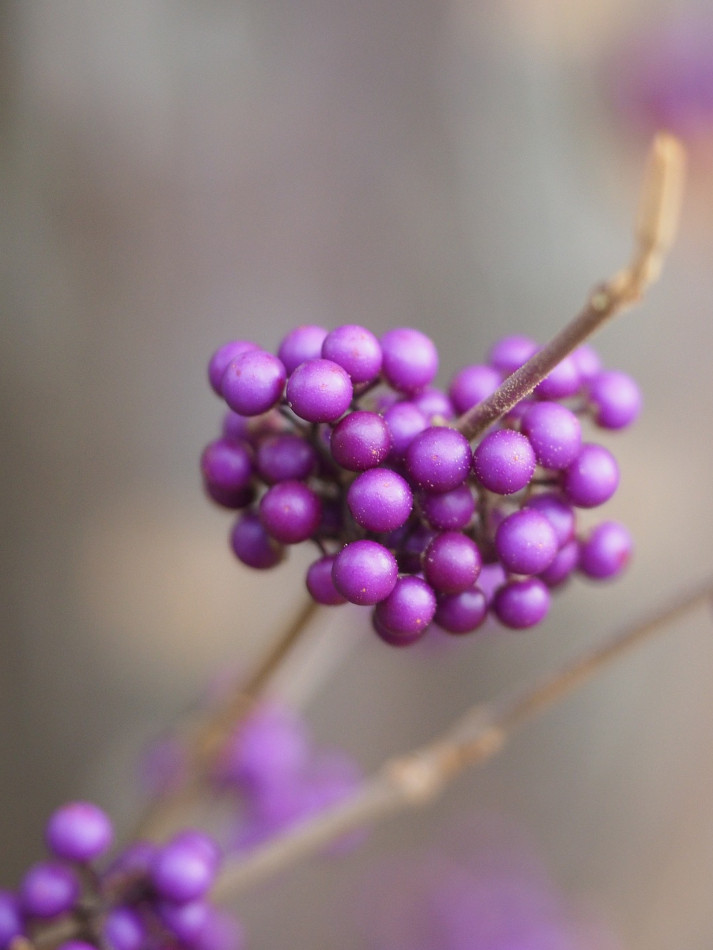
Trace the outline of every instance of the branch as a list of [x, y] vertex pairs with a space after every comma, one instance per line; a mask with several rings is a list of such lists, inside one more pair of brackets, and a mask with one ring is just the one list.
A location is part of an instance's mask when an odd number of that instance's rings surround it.
[[664, 258], [675, 236], [680, 208], [686, 155], [680, 142], [668, 133], [659, 133], [654, 140], [647, 163], [635, 226], [635, 249], [629, 266], [595, 288], [579, 315], [521, 367], [506, 379], [494, 393], [465, 413], [456, 421], [455, 426], [471, 441], [483, 434], [490, 425], [509, 411], [526, 396], [570, 353], [598, 330], [616, 314], [636, 303], [652, 283], [658, 279]]
[[369, 778], [346, 800], [291, 828], [249, 854], [226, 865], [213, 893], [215, 900], [226, 901], [262, 880], [270, 877], [299, 860], [317, 852], [346, 833], [405, 809], [430, 803], [465, 767], [481, 765], [500, 751], [517, 728], [585, 682], [624, 653], [706, 604], [713, 602], [713, 578], [709, 578], [697, 588], [682, 596], [668, 607], [640, 624], [624, 630], [585, 652], [537, 684], [499, 700], [475, 706], [434, 741], [406, 755], [390, 760], [373, 776]]

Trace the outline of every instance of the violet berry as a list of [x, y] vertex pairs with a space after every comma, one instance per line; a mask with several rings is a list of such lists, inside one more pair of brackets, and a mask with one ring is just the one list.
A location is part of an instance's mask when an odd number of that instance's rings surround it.
[[579, 571], [592, 579], [604, 579], [616, 576], [626, 567], [632, 554], [633, 544], [630, 533], [622, 524], [614, 521], [606, 521], [596, 526], [580, 546]]
[[81, 801], [64, 804], [52, 814], [45, 829], [45, 838], [48, 849], [57, 857], [70, 861], [83, 862], [93, 860], [108, 851], [113, 841], [113, 826], [105, 812], [93, 803]]
[[391, 645], [398, 646], [409, 645], [422, 637], [432, 620], [436, 609], [436, 597], [431, 586], [418, 576], [406, 576], [398, 579], [391, 593], [376, 606], [374, 613], [375, 628], [380, 637]]
[[386, 598], [391, 592], [396, 584], [398, 569], [396, 560], [391, 552], [381, 544], [368, 540], [359, 540], [347, 544], [335, 557], [332, 574], [335, 587], [351, 603], [363, 605], [373, 605]]
[[274, 407], [282, 396], [286, 378], [286, 369], [277, 357], [263, 350], [251, 350], [243, 353], [229, 363], [222, 377], [221, 391], [229, 407], [234, 411], [245, 416], [253, 416], [261, 414]]
[[531, 444], [525, 435], [508, 429], [500, 429], [486, 435], [476, 448], [473, 457], [473, 467], [476, 475], [483, 486], [488, 490], [504, 495], [516, 493], [529, 483], [534, 473], [536, 465], [536, 456]]
[[405, 465], [412, 484], [427, 492], [441, 493], [452, 490], [464, 482], [470, 471], [472, 461], [469, 443], [461, 433], [455, 429], [445, 426], [434, 426], [426, 429], [414, 437], [405, 453]]
[[382, 372], [385, 379], [395, 390], [408, 394], [416, 393], [430, 384], [435, 377], [438, 369], [438, 353], [433, 341], [427, 336], [416, 329], [408, 328], [397, 328], [389, 331], [381, 337], [380, 341], [383, 354]]
[[413, 495], [407, 482], [393, 470], [386, 468], [372, 468], [361, 473], [351, 484], [346, 496], [347, 504], [354, 519], [358, 524], [370, 531], [387, 532], [394, 530], [404, 524], [410, 515], [413, 505]]
[[542, 621], [548, 612], [550, 604], [550, 595], [546, 586], [539, 578], [531, 577], [521, 580], [511, 580], [496, 591], [492, 603], [492, 609], [499, 622], [513, 629], [525, 629], [536, 625]]
[[619, 482], [619, 469], [613, 456], [605, 447], [592, 443], [585, 443], [576, 458], [563, 472], [562, 487], [567, 497], [575, 506], [585, 508], [595, 507], [607, 501], [615, 492]]
[[358, 325], [345, 325], [332, 330], [324, 339], [321, 350], [321, 357], [336, 362], [346, 370], [354, 384], [370, 382], [378, 376], [382, 363], [382, 350], [377, 338], [370, 330]]
[[286, 395], [287, 403], [298, 417], [314, 423], [336, 421], [349, 407], [353, 394], [352, 383], [347, 372], [339, 364], [322, 358], [308, 360], [300, 364], [291, 374], [287, 384]]

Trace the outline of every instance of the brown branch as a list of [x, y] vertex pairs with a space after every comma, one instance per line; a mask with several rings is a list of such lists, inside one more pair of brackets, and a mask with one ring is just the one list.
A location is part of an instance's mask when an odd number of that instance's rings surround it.
[[535, 685], [494, 702], [476, 705], [436, 740], [406, 755], [390, 760], [373, 776], [369, 778], [346, 800], [289, 829], [244, 857], [232, 860], [225, 868], [212, 895], [218, 900], [226, 901], [262, 880], [274, 875], [299, 860], [317, 852], [346, 833], [410, 807], [421, 806], [436, 798], [449, 782], [468, 766], [481, 765], [501, 750], [514, 731], [541, 711], [559, 701], [622, 655], [713, 599], [713, 578], [709, 578], [697, 588], [680, 597], [667, 608], [641, 623], [615, 635], [590, 649]]
[[670, 134], [660, 133], [653, 142], [644, 176], [635, 227], [635, 249], [629, 266], [595, 288], [579, 315], [528, 361], [505, 380], [495, 392], [461, 416], [454, 425], [471, 441], [483, 434], [490, 426], [530, 393], [564, 358], [598, 330], [614, 316], [637, 302], [652, 283], [658, 279], [664, 257], [672, 242], [677, 228], [684, 176], [685, 154], [681, 143]]

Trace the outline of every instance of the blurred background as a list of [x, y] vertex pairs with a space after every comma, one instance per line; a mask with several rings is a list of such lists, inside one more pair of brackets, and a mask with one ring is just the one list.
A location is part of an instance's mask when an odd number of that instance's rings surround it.
[[[632, 432], [605, 440], [621, 462], [623, 484], [605, 512], [632, 527], [638, 555], [626, 578], [609, 589], [573, 582], [542, 629], [393, 651], [369, 634], [366, 611], [324, 611], [320, 633], [356, 647], [308, 701], [309, 715], [318, 740], [347, 749], [365, 769], [435, 734], [467, 705], [547, 669], [576, 649], [654, 609], [713, 569], [710, 417], [713, 278], [713, 21], [708, 0], [290, 0], [173, 0], [34, 0], [2, 4], [1, 112], [2, 242], [2, 641], [0, 645], [0, 848], [3, 886], [14, 887], [25, 865], [41, 853], [40, 829], [49, 811], [66, 798], [93, 797], [128, 824], [137, 803], [135, 762], [144, 743], [191, 703], [218, 668], [245, 668], [303, 600], [303, 553], [266, 576], [241, 568], [227, 550], [228, 517], [205, 501], [197, 474], [200, 451], [218, 432], [221, 410], [204, 377], [209, 353], [231, 337], [247, 337], [272, 350], [296, 323], [364, 323], [376, 332], [409, 324], [434, 336], [441, 352], [441, 383], [507, 332], [545, 340], [579, 309], [590, 286], [626, 262], [641, 171], [651, 133], [662, 124], [679, 132], [690, 146], [690, 174], [682, 231], [659, 286], [597, 341], [606, 363], [638, 378], [647, 410]], [[385, 859], [446, 854], [459, 824], [495, 810], [533, 843], [556, 891], [617, 936], [607, 948], [709, 950], [713, 936], [713, 765], [709, 743], [713, 714], [711, 617], [697, 616], [647, 646], [522, 732], [498, 760], [458, 781], [436, 808], [380, 827], [358, 853], [340, 863], [312, 862], [240, 901], [238, 909], [256, 946], [332, 947], [382, 946], [353, 922], [362, 914], [354, 901]]]

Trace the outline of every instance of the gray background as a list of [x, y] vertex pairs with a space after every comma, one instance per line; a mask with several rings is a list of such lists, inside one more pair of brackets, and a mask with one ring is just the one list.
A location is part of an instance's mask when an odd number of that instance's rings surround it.
[[[364, 323], [376, 331], [412, 324], [434, 335], [442, 355], [442, 383], [504, 333], [523, 332], [544, 340], [579, 308], [590, 285], [624, 263], [647, 136], [614, 103], [634, 43], [661, 19], [694, 13], [697, 5], [673, 0], [472, 0], [333, 0], [164, 2], [157, 0], [30, 2], [2, 6], [3, 323], [1, 327], [3, 632], [0, 648], [0, 850], [6, 887], [40, 851], [39, 830], [48, 811], [68, 797], [95, 797], [127, 823], [137, 800], [132, 763], [143, 742], [187, 706], [218, 667], [244, 667], [302, 599], [302, 554], [268, 577], [241, 570], [226, 551], [227, 516], [206, 504], [196, 475], [199, 452], [217, 430], [220, 410], [204, 380], [207, 356], [224, 339], [246, 336], [272, 349], [295, 323]], [[592, 905], [632, 950], [709, 950], [713, 933], [710, 887], [713, 872], [712, 645], [710, 617], [695, 616], [532, 725], [487, 770], [462, 778], [433, 812], [392, 822], [344, 864], [311, 864], [239, 903], [255, 946], [278, 946], [289, 929], [291, 947], [366, 946], [351, 925], [353, 895], [381, 855], [437, 847], [443, 827], [476, 809], [499, 808], [534, 837], [559, 889]], [[358, 648], [309, 701], [310, 716], [320, 741], [347, 747], [366, 769], [434, 734], [468, 704], [549, 667], [576, 648], [658, 606], [713, 567], [710, 521], [713, 179], [709, 138], [694, 146], [682, 234], [662, 280], [642, 306], [605, 332], [598, 345], [606, 361], [637, 376], [646, 396], [646, 414], [632, 432], [609, 438], [625, 475], [606, 515], [627, 521], [637, 541], [637, 559], [623, 582], [606, 589], [574, 583], [539, 631], [475, 638], [447, 647], [390, 652], [367, 633], [360, 611], [328, 613], [323, 634], [358, 639]]]

